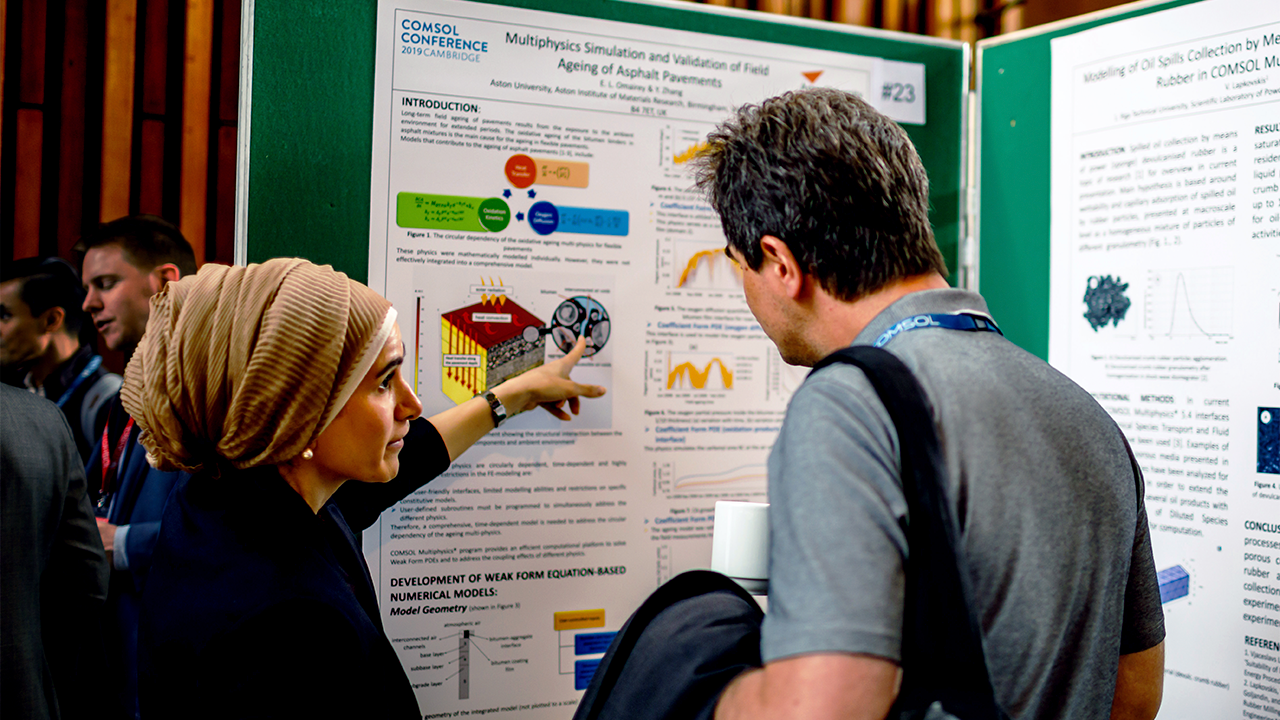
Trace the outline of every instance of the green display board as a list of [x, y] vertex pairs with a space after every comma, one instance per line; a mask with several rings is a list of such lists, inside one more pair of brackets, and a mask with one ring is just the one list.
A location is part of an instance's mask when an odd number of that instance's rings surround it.
[[1049, 330], [1051, 40], [1105, 24], [1199, 1], [1191, 0], [1138, 3], [1064, 22], [979, 42], [977, 48], [978, 139], [976, 143], [978, 204], [977, 233], [979, 252], [980, 290], [1008, 338], [1047, 361]]
[[[239, 259], [255, 262], [278, 256], [300, 256], [332, 265], [358, 279], [367, 279], [375, 40], [376, 0], [276, 0], [246, 3], [248, 36], [243, 45], [250, 72], [242, 101], [250, 118], [247, 142], [242, 137], [240, 204]], [[931, 216], [939, 243], [950, 267], [955, 269], [962, 225], [964, 149], [969, 58], [968, 46], [958, 42], [785, 18], [754, 12], [735, 12], [605, 0], [507, 0], [496, 4], [720, 35], [918, 63], [925, 65], [926, 125], [905, 125], [931, 177]]]

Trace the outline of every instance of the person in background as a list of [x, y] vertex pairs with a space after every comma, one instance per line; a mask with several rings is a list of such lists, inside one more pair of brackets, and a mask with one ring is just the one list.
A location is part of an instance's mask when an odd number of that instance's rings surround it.
[[[160, 471], [148, 465], [145, 449], [138, 443], [139, 429], [117, 396], [110, 402], [107, 423], [85, 468], [95, 504], [101, 539], [113, 569], [103, 628], [103, 664], [100, 670], [102, 713], [109, 718], [137, 718], [137, 637], [140, 600], [160, 527], [160, 518], [171, 491], [185, 473]], [[193, 249], [175, 226], [156, 216], [137, 215], [116, 219], [82, 238], [75, 249], [83, 254], [82, 276], [86, 294], [83, 306], [107, 347], [131, 357], [145, 333], [150, 313], [150, 299], [169, 283], [197, 271]]]
[[66, 419], [53, 403], [13, 387], [0, 384], [0, 544], [3, 548], [0, 576], [0, 717], [38, 720], [90, 717], [89, 667], [83, 656], [108, 589], [108, 568], [89, 501], [83, 469]]
[[157, 297], [146, 336], [126, 370], [122, 399], [144, 429], [142, 439], [158, 467], [192, 471], [170, 499], [145, 594], [141, 636], [141, 708], [145, 718], [423, 718], [412, 686], [382, 626], [377, 595], [357, 535], [378, 520], [381, 512], [446, 470], [450, 462], [511, 415], [542, 406], [564, 421], [578, 412], [579, 397], [600, 397], [605, 388], [576, 383], [568, 376], [587, 346], [582, 338], [567, 355], [525, 372], [427, 420], [419, 418], [423, 406], [401, 371], [407, 354], [391, 303], [367, 287], [330, 268], [295, 258], [281, 258], [246, 267], [206, 266]]
[[864, 372], [847, 364], [820, 365], [830, 355], [850, 345], [880, 346], [906, 364], [924, 390], [940, 440], [949, 508], [958, 521], [972, 600], [997, 704], [1012, 718], [1153, 718], [1161, 705], [1164, 628], [1141, 481], [1120, 430], [1086, 390], [998, 334], [981, 295], [950, 287], [928, 218], [929, 194], [926, 171], [903, 129], [851, 93], [825, 88], [791, 92], [742, 109], [708, 136], [708, 148], [697, 161], [698, 180], [722, 220], [730, 257], [741, 266], [745, 301], [786, 362], [818, 367], [793, 396], [768, 463], [770, 518], [769, 609], [760, 632], [763, 667], [739, 674], [719, 697], [715, 718], [885, 719], [912, 667], [900, 668], [904, 615], [907, 511], [896, 427]]
[[58, 258], [28, 258], [6, 263], [0, 271], [0, 372], [9, 384], [23, 386], [38, 395], [54, 401], [66, 416], [82, 463], [87, 461], [105, 426], [110, 400], [117, 394], [122, 377], [108, 372], [93, 347], [96, 336], [82, 308], [84, 292], [78, 275], [70, 265]]

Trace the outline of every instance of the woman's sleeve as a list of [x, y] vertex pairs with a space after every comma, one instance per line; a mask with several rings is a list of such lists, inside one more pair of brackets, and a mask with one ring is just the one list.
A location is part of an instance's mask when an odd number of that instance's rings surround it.
[[400, 457], [399, 475], [386, 484], [377, 484], [349, 481], [335, 494], [331, 502], [335, 502], [352, 530], [358, 532], [372, 525], [383, 511], [409, 495], [448, 469], [450, 462], [447, 448], [439, 432], [426, 418], [419, 418], [411, 422]]

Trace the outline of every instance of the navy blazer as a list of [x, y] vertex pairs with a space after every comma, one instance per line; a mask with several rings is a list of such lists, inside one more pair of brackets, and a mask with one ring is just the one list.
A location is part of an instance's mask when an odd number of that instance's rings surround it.
[[[117, 526], [129, 525], [124, 544], [118, 543], [117, 553], [123, 551], [128, 560], [127, 570], [112, 570], [101, 642], [104, 666], [98, 679], [101, 684], [101, 709], [107, 717], [137, 717], [137, 643], [141, 595], [151, 564], [165, 506], [173, 490], [182, 479], [189, 477], [187, 473], [161, 471], [151, 467], [146, 459], [146, 450], [138, 440], [141, 431], [136, 425], [132, 428], [107, 506], [98, 510], [99, 515]], [[96, 496], [100, 495], [102, 482], [101, 443], [100, 437], [85, 469], [89, 486]], [[115, 439], [129, 419], [117, 395], [111, 402], [109, 425]], [[112, 442], [110, 449], [113, 454], [118, 444]]]
[[[144, 584], [158, 536], [165, 505], [171, 493], [181, 479], [188, 477], [187, 473], [176, 471], [161, 471], [151, 467], [146, 459], [146, 450], [138, 440], [140, 431], [136, 426], [131, 430], [132, 440], [127, 443], [114, 496], [105, 510], [106, 521], [116, 525], [130, 525], [125, 551], [129, 560], [128, 581], [133, 592], [140, 592]], [[101, 445], [99, 441], [87, 465], [89, 485], [96, 488], [101, 484]]]
[[448, 468], [449, 460], [442, 438], [426, 420], [413, 421], [401, 458], [400, 475], [383, 486], [350, 481], [316, 514], [271, 466], [215, 475], [203, 473], [179, 485], [166, 512], [143, 600], [140, 659], [140, 699], [143, 716], [151, 720], [166, 718], [287, 717], [328, 718], [421, 718], [414, 691], [381, 623], [375, 590], [355, 534], [373, 523], [384, 510]]

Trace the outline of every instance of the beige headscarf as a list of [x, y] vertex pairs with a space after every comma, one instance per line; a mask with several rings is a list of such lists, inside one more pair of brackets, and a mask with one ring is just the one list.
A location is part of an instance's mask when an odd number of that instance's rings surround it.
[[348, 400], [384, 346], [396, 316], [389, 302], [367, 287], [332, 269], [295, 258], [280, 258], [242, 268], [207, 264], [195, 275], [170, 284], [153, 298], [146, 333], [128, 364], [121, 393], [124, 407], [136, 419], [151, 464], [160, 469], [192, 471], [225, 463], [239, 469], [284, 462], [297, 456], [326, 428]]

